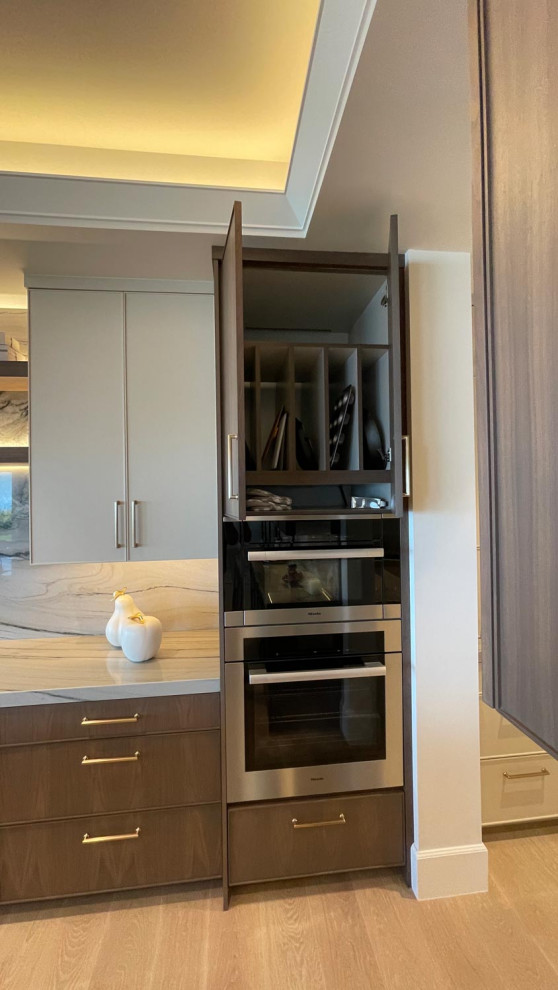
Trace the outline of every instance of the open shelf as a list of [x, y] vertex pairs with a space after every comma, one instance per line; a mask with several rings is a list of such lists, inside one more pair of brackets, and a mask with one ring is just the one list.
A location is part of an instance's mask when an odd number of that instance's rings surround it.
[[391, 480], [390, 470], [352, 470], [280, 471], [275, 470], [271, 471], [246, 471], [246, 482], [248, 486], [260, 486], [264, 485], [281, 486], [330, 485], [330, 486], [347, 485], [380, 484], [389, 484]]
[[28, 391], [28, 361], [0, 361], [0, 391]]
[[29, 450], [28, 446], [22, 447], [18, 447], [14, 446], [10, 447], [6, 447], [0, 446], [0, 464], [27, 464], [29, 460]]
[[[248, 485], [304, 485], [391, 484], [392, 474], [383, 468], [382, 458], [371, 454], [366, 445], [371, 423], [378, 428], [383, 451], [389, 445], [390, 427], [389, 389], [390, 351], [389, 346], [376, 344], [294, 344], [249, 340], [244, 345], [244, 402]], [[335, 404], [348, 386], [353, 386], [355, 396], [341, 456], [335, 467], [330, 464], [330, 422]], [[268, 439], [281, 410], [287, 415], [280, 455], [273, 458], [274, 445], [269, 446]], [[276, 459], [280, 466], [271, 468]]]

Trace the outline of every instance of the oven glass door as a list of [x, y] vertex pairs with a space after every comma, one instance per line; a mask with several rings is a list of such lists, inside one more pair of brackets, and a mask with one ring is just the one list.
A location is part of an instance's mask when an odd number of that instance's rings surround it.
[[272, 609], [345, 606], [364, 606], [382, 602], [383, 561], [379, 551], [364, 550], [354, 551], [352, 556], [335, 555], [330, 551], [316, 552], [307, 556], [297, 556], [295, 550], [290, 557], [284, 550], [276, 553], [269, 551], [267, 559], [259, 559], [264, 553], [253, 552], [248, 554], [248, 566], [250, 570], [250, 596], [249, 609]]
[[367, 656], [341, 663], [334, 659], [304, 662], [288, 661], [275, 664], [246, 664], [245, 669], [245, 766], [248, 771], [381, 760], [386, 756], [385, 668], [382, 656]]
[[244, 707], [245, 767], [247, 771], [254, 771], [329, 764], [384, 760], [386, 756], [386, 674], [383, 633], [332, 632], [327, 635], [253, 637], [244, 641]]

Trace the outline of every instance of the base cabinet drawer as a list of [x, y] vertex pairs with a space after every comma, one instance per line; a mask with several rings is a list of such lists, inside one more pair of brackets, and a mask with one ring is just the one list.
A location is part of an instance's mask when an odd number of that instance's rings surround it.
[[0, 709], [0, 745], [9, 745], [77, 739], [98, 739], [120, 736], [202, 729], [218, 728], [220, 723], [220, 705], [218, 693], [198, 694], [87, 702], [73, 702]]
[[405, 859], [404, 838], [404, 799], [402, 790], [364, 794], [339, 795], [334, 798], [318, 798], [234, 806], [229, 809], [229, 881], [231, 885], [283, 878], [339, 872], [374, 867], [403, 865]]
[[215, 805], [94, 817], [61, 822], [5, 827], [0, 830], [0, 901], [7, 902], [147, 886], [215, 877], [221, 875], [221, 805]]
[[481, 765], [482, 807], [482, 820], [484, 826], [507, 823], [516, 823], [532, 821], [539, 819], [558, 817], [558, 762], [548, 755], [535, 753], [529, 756], [482, 760]]
[[200, 804], [220, 801], [220, 734], [218, 729], [131, 737], [7, 747], [0, 749], [0, 824], [4, 824], [177, 805]]

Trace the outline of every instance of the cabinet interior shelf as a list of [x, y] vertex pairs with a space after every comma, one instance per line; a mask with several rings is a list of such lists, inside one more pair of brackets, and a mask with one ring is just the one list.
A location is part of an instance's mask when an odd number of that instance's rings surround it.
[[0, 446], [0, 465], [11, 464], [27, 464], [29, 460], [29, 449], [27, 446], [23, 447], [6, 447]]
[[24, 361], [20, 362], [16, 361], [0, 361], [0, 391], [28, 391], [28, 362]]
[[362, 484], [389, 484], [391, 479], [390, 470], [334, 470], [286, 470], [246, 471], [246, 482], [248, 486], [258, 486], [265, 485], [278, 486], [330, 485], [334, 486]]

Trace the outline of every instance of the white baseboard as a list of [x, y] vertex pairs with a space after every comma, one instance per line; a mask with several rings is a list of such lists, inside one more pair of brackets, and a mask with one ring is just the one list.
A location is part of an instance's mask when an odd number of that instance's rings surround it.
[[428, 899], [457, 896], [488, 891], [488, 851], [483, 843], [470, 845], [418, 850], [414, 844], [411, 848], [411, 868], [412, 888], [417, 899]]

